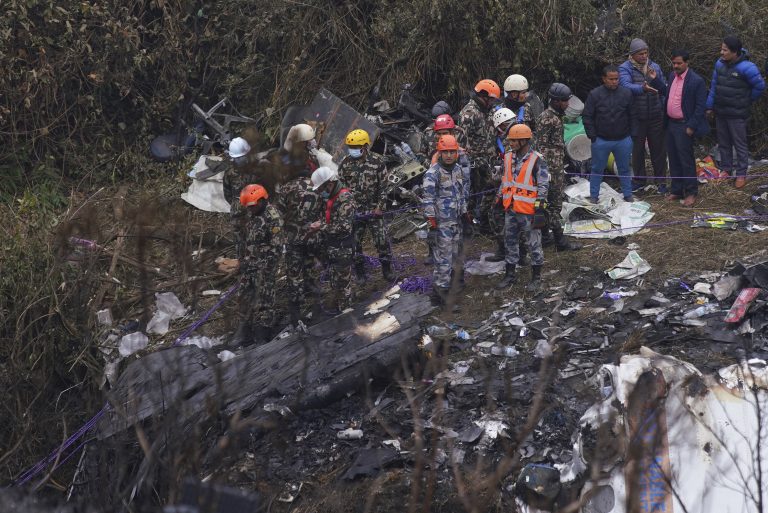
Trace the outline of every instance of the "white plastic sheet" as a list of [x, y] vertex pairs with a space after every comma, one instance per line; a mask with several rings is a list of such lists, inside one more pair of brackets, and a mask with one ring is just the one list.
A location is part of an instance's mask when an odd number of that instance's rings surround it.
[[[654, 213], [650, 211], [650, 204], [642, 201], [628, 202], [624, 201], [623, 196], [604, 182], [600, 186], [599, 203], [595, 205], [589, 202], [589, 181], [578, 177], [577, 183], [566, 188], [564, 192], [566, 197], [561, 212], [562, 217], [566, 220], [564, 233], [571, 236], [581, 238], [612, 238], [634, 234], [644, 227], [653, 218]], [[569, 221], [574, 211], [581, 217], [587, 217], [587, 219]]]
[[187, 191], [181, 194], [181, 198], [185, 201], [198, 209], [210, 212], [217, 212], [226, 213], [230, 212], [230, 204], [226, 201], [223, 191], [223, 171], [209, 177], [204, 180], [199, 180], [195, 178], [197, 174], [207, 170], [206, 159], [218, 160], [222, 160], [222, 157], [202, 155], [198, 160], [189, 175], [193, 179]]
[[611, 278], [615, 280], [626, 279], [631, 279], [646, 273], [651, 270], [650, 264], [645, 260], [635, 251], [630, 251], [623, 261], [605, 272]]

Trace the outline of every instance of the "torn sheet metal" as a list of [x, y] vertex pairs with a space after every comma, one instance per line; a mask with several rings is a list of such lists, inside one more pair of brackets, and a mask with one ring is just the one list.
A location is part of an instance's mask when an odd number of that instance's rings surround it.
[[[704, 375], [693, 366], [676, 358], [660, 355], [643, 346], [639, 355], [623, 355], [619, 365], [604, 365], [598, 373], [605, 399], [591, 407], [582, 417], [572, 461], [559, 467], [562, 482], [568, 482], [585, 472], [591, 464], [602, 470], [605, 477], [587, 483], [581, 493], [585, 512], [622, 513], [629, 511], [695, 511], [701, 513], [733, 513], [758, 510], [754, 498], [768, 494], [768, 480], [760, 481], [758, 469], [768, 468], [768, 454], [754, 450], [768, 442], [768, 432], [763, 427], [768, 417], [768, 368], [765, 361], [756, 359], [721, 369], [717, 375]], [[627, 508], [628, 496], [638, 507]]]
[[354, 109], [325, 88], [321, 88], [305, 111], [306, 121], [313, 121], [317, 123], [318, 143], [320, 147], [328, 152], [335, 162], [340, 162], [346, 155], [345, 139], [348, 132], [354, 129], [362, 129], [368, 132], [372, 143], [376, 140], [380, 131], [376, 125], [361, 115]]
[[[193, 179], [186, 193], [181, 194], [182, 199], [198, 209], [210, 212], [230, 213], [230, 205], [224, 197], [223, 188], [224, 163], [222, 157], [217, 156], [203, 155], [198, 160], [188, 175]], [[212, 170], [217, 172], [211, 174]]]

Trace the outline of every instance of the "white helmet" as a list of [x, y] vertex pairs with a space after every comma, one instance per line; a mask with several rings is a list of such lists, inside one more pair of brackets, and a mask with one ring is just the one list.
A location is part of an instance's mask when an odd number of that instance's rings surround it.
[[529, 87], [528, 80], [523, 76], [518, 74], [514, 74], [507, 77], [504, 83], [504, 92], [521, 91], [527, 91]]
[[504, 123], [515, 119], [515, 115], [511, 109], [505, 108], [500, 108], [494, 112], [492, 119], [494, 127], [497, 128]]
[[236, 158], [241, 157], [247, 154], [251, 150], [250, 146], [246, 140], [240, 137], [236, 137], [230, 141], [228, 151], [230, 158]]
[[291, 127], [286, 137], [284, 145], [285, 150], [290, 151], [292, 148], [294, 142], [306, 142], [315, 138], [315, 129], [311, 126], [307, 124], [298, 124]]
[[328, 181], [336, 181], [339, 177], [337, 172], [326, 166], [321, 166], [315, 170], [311, 176], [311, 180], [313, 187], [315, 191]]

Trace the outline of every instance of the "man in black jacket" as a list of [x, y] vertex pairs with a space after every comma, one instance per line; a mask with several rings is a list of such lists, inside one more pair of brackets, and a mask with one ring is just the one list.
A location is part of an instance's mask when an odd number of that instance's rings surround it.
[[672, 201], [678, 200], [688, 208], [694, 205], [698, 190], [693, 143], [696, 136], [706, 135], [709, 131], [709, 126], [705, 118], [707, 91], [705, 80], [688, 67], [689, 53], [685, 50], [676, 50], [671, 53], [673, 71], [669, 76], [669, 86], [665, 109], [667, 128], [666, 140], [671, 180], [671, 192], [665, 198]]
[[592, 172], [590, 178], [590, 200], [593, 204], [598, 202], [600, 187], [610, 152], [613, 156], [618, 169], [621, 187], [625, 201], [633, 201], [631, 176], [629, 163], [632, 150], [632, 136], [636, 131], [634, 119], [631, 112], [633, 101], [633, 94], [627, 89], [619, 86], [619, 70], [614, 64], [603, 67], [602, 77], [603, 85], [592, 90], [588, 96], [583, 114], [583, 122], [586, 133], [592, 142]]

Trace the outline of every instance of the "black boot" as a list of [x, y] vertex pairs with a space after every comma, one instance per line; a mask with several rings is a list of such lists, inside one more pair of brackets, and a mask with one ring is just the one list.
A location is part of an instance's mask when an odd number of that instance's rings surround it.
[[380, 259], [381, 266], [383, 278], [387, 281], [392, 282], [396, 280], [396, 276], [392, 273], [391, 261], [387, 259]]
[[542, 287], [541, 274], [542, 265], [532, 265], [531, 268], [532, 271], [531, 280], [526, 286], [526, 290], [530, 292], [537, 292], [541, 290]]
[[519, 255], [518, 266], [527, 266], [531, 265], [531, 261], [528, 252], [528, 246], [524, 243], [519, 243]]
[[250, 342], [246, 345], [254, 344], [258, 344], [258, 345], [266, 343], [270, 341], [272, 337], [272, 329], [266, 326], [260, 325], [256, 325], [253, 330], [252, 335]]
[[445, 291], [443, 291], [441, 287], [437, 287], [436, 285], [432, 285], [432, 290], [430, 294], [430, 299], [432, 306], [442, 306], [445, 302], [446, 295]]
[[292, 325], [297, 326], [299, 321], [301, 320], [301, 306], [299, 301], [293, 300], [288, 303], [287, 309], [288, 308], [289, 321]]
[[551, 230], [548, 228], [542, 230], [542, 247], [547, 247], [551, 245], [556, 242], [556, 236], [552, 234], [555, 230]]
[[365, 266], [364, 261], [356, 261], [354, 265], [354, 269], [355, 277], [358, 282], [364, 282], [366, 277], [365, 274]]
[[554, 237], [556, 244], [556, 249], [559, 251], [567, 251], [578, 250], [582, 248], [582, 244], [569, 238], [564, 235], [561, 227], [553, 229]]
[[505, 274], [504, 278], [498, 284], [497, 282], [496, 288], [500, 290], [507, 288], [516, 282], [516, 265], [507, 263], [506, 265]]
[[237, 329], [233, 335], [228, 342], [228, 346], [233, 347], [238, 347], [243, 346], [249, 344], [252, 336], [252, 327], [250, 322], [246, 321], [241, 321]]
[[506, 252], [505, 243], [503, 238], [499, 237], [497, 240], [497, 250], [495, 255], [486, 258], [486, 262], [499, 262], [505, 260]]

